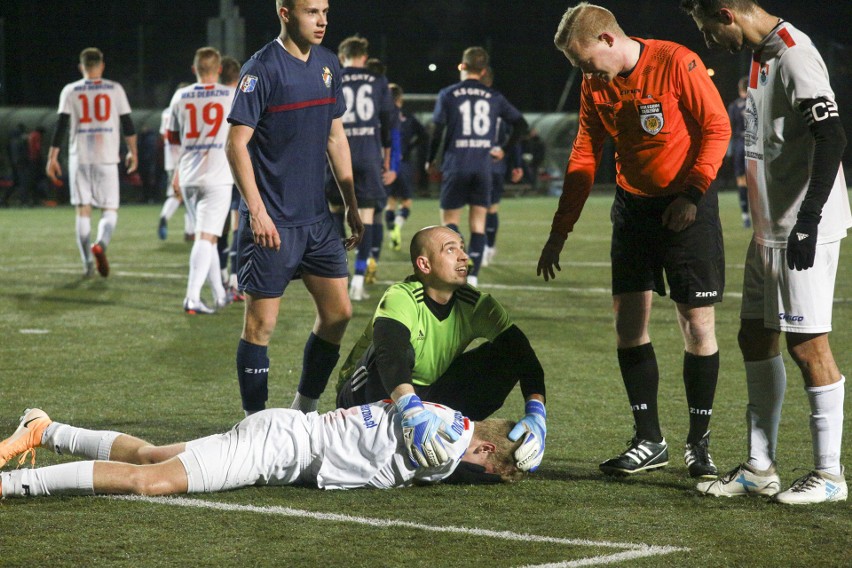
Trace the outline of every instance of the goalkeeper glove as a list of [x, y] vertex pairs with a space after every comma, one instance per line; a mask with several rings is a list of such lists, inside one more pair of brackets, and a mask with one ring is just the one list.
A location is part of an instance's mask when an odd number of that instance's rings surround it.
[[441, 439], [452, 442], [459, 440], [460, 434], [450, 428], [444, 420], [423, 405], [421, 399], [414, 393], [405, 395], [396, 401], [396, 406], [402, 417], [403, 438], [412, 465], [426, 467], [436, 467], [447, 463], [450, 458]]
[[805, 270], [811, 268], [814, 264], [818, 231], [818, 221], [803, 221], [800, 219], [795, 224], [788, 238], [786, 254], [787, 263], [790, 270]]
[[546, 410], [544, 404], [537, 400], [530, 400], [525, 403], [525, 415], [514, 427], [507, 437], [512, 441], [517, 441], [524, 435], [524, 440], [514, 454], [518, 468], [523, 471], [535, 471], [541, 463], [545, 449], [546, 427]]

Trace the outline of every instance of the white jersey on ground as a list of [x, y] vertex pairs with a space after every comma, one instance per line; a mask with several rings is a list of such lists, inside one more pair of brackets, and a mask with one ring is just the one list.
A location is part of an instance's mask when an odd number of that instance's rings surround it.
[[170, 132], [175, 133], [170, 141], [180, 140], [180, 157], [177, 166], [181, 186], [233, 185], [233, 179], [225, 152], [225, 145], [230, 124], [226, 120], [230, 111], [235, 89], [226, 85], [196, 83], [178, 90], [173, 97], [170, 105], [171, 115]]
[[169, 142], [168, 134], [171, 122], [171, 107], [167, 107], [162, 112], [159, 133], [163, 139], [164, 157], [164, 170], [170, 172], [174, 170], [180, 155], [180, 146]]
[[125, 91], [119, 83], [105, 79], [82, 79], [65, 86], [61, 92], [58, 113], [70, 115], [69, 156], [76, 156], [76, 164], [117, 164], [120, 160], [120, 148], [121, 126], [120, 116], [130, 114], [131, 110]]
[[[758, 243], [771, 248], [785, 248], [809, 184], [815, 142], [799, 106], [803, 101], [823, 97], [833, 103], [834, 98], [825, 64], [809, 37], [783, 20], [766, 38], [753, 57], [745, 114], [746, 123], [745, 146], [749, 199], [755, 238]], [[818, 231], [818, 243], [832, 242], [844, 238], [852, 222], [846, 184], [841, 166], [836, 176], [830, 196], [823, 209]]]

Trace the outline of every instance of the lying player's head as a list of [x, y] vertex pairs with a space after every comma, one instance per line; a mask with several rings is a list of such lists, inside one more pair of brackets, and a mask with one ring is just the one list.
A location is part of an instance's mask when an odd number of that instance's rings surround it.
[[464, 285], [467, 280], [468, 256], [465, 251], [463, 237], [455, 231], [447, 227], [435, 225], [423, 228], [416, 232], [412, 238], [410, 249], [410, 256], [417, 278], [426, 285], [434, 288], [455, 289]]
[[474, 433], [471, 445], [462, 460], [468, 464], [477, 464], [483, 466], [484, 470], [478, 475], [469, 468], [465, 468], [469, 483], [476, 483], [478, 476], [480, 482], [484, 483], [500, 481], [505, 482], [517, 481], [525, 477], [526, 473], [518, 469], [515, 459], [514, 454], [523, 441], [523, 436], [517, 441], [513, 442], [507, 437], [516, 422], [503, 419], [488, 419], [475, 422]]
[[197, 49], [193, 61], [193, 69], [198, 77], [209, 77], [213, 75], [219, 75], [221, 68], [221, 55], [217, 48], [208, 46]]
[[338, 55], [341, 61], [345, 62], [368, 57], [369, 49], [369, 41], [365, 38], [356, 35], [344, 39], [338, 46]]
[[746, 43], [740, 17], [744, 16], [748, 17], [755, 9], [759, 8], [759, 4], [753, 0], [681, 0], [680, 4], [683, 11], [692, 16], [708, 47], [725, 49], [731, 52], [737, 52], [743, 49]]
[[626, 36], [612, 12], [602, 7], [583, 2], [565, 11], [554, 38], [554, 43], [563, 53], [573, 66], [579, 67], [586, 76], [595, 76], [605, 81], [609, 81], [623, 70], [624, 62], [624, 55], [619, 48]]
[[103, 53], [98, 48], [90, 47], [82, 50], [79, 57], [80, 65], [85, 69], [92, 69], [102, 64], [103, 62]]

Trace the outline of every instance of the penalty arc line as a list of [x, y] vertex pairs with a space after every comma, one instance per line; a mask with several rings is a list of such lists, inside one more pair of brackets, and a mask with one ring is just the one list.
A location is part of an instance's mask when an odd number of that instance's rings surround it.
[[487, 537], [505, 540], [592, 547], [617, 548], [626, 549], [618, 553], [562, 562], [526, 566], [522, 568], [571, 568], [585, 566], [607, 564], [633, 559], [689, 551], [688, 548], [669, 546], [657, 546], [638, 544], [563, 538], [493, 530], [450, 526], [433, 526], [398, 520], [362, 517], [333, 513], [323, 513], [276, 506], [261, 506], [226, 503], [180, 497], [116, 496], [106, 497], [110, 499], [233, 512], [247, 512], [292, 517], [310, 518], [316, 520], [360, 524], [378, 528], [399, 527], [431, 532], [450, 533]]

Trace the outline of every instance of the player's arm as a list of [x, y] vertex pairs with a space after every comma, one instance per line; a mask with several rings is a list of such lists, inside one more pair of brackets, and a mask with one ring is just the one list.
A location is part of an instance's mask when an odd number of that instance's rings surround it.
[[280, 236], [274, 223], [269, 216], [257, 186], [253, 168], [248, 150], [248, 144], [254, 133], [254, 128], [238, 123], [231, 123], [226, 144], [226, 154], [234, 180], [243, 199], [246, 203], [254, 242], [259, 246], [279, 250], [281, 245]]
[[363, 237], [364, 227], [359, 214], [357, 201], [354, 188], [354, 179], [350, 149], [341, 118], [335, 118], [332, 123], [327, 146], [327, 154], [332, 173], [337, 183], [345, 208], [345, 214], [350, 230], [350, 236], [345, 242], [346, 250], [352, 250], [357, 247]]
[[428, 156], [425, 165], [426, 173], [433, 173], [436, 169], [435, 162], [437, 158], [441, 143], [444, 136], [446, 125], [439, 123], [434, 123], [428, 150]]
[[836, 179], [847, 141], [836, 103], [825, 96], [801, 101], [798, 106], [815, 140], [809, 185], [803, 201], [797, 215], [797, 221], [788, 239], [787, 250], [787, 262], [790, 269], [804, 270], [813, 266], [818, 235], [818, 226], [823, 208], [829, 197]]
[[181, 142], [180, 132], [169, 129], [165, 135], [171, 149], [168, 151], [173, 151], [174, 162], [174, 172], [172, 176], [171, 184], [175, 199], [182, 200], [182, 193], [180, 185], [180, 169], [179, 164], [184, 152], [184, 147]]
[[49, 149], [45, 170], [46, 174], [53, 183], [57, 185], [62, 175], [62, 170], [58, 160], [60, 153], [62, 141], [67, 135], [70, 122], [70, 114], [66, 113], [59, 113], [57, 121], [51, 141], [51, 145]]
[[137, 137], [134, 124], [130, 114], [123, 114], [120, 117], [122, 131], [128, 150], [125, 160], [128, 174], [137, 170], [138, 162]]

